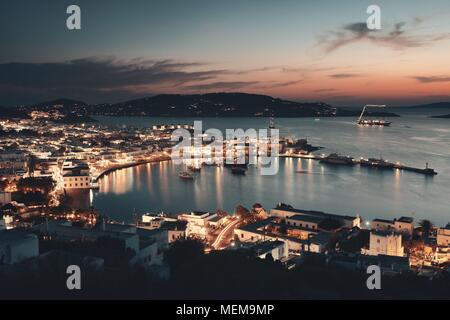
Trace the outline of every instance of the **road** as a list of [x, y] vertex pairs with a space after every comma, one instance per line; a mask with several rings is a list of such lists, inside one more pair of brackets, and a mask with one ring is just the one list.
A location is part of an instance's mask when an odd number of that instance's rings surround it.
[[233, 229], [240, 221], [239, 219], [235, 219], [222, 229], [215, 240], [212, 244], [211, 246], [215, 249], [220, 249], [219, 246], [227, 233]]

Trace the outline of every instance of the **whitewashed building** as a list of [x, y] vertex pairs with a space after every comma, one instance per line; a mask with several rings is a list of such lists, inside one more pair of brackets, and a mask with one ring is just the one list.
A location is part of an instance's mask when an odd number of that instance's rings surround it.
[[11, 202], [11, 193], [9, 192], [0, 192], [0, 206], [2, 206]]
[[210, 227], [216, 226], [220, 223], [220, 219], [216, 213], [212, 213], [199, 211], [192, 211], [192, 212], [179, 215], [177, 219], [188, 222], [187, 226], [186, 235], [191, 236], [205, 237], [208, 233]]
[[371, 230], [370, 235], [369, 248], [363, 248], [361, 251], [362, 254], [371, 255], [379, 255], [396, 256], [401, 257], [405, 256], [404, 248], [402, 244], [402, 234], [392, 232], [388, 231], [381, 231]]
[[91, 187], [91, 179], [89, 167], [86, 163], [80, 161], [72, 160], [66, 160], [63, 165], [62, 172], [64, 187], [66, 189], [87, 189]]
[[409, 217], [400, 217], [402, 218], [392, 220], [378, 219], [374, 219], [371, 223], [371, 229], [381, 231], [394, 231], [398, 233], [402, 233], [403, 235], [407, 235], [412, 236], [414, 229], [414, 222], [413, 218]]
[[447, 224], [447, 226], [443, 228], [439, 228], [437, 234], [437, 242], [438, 246], [443, 246], [447, 247], [450, 246], [450, 224]]

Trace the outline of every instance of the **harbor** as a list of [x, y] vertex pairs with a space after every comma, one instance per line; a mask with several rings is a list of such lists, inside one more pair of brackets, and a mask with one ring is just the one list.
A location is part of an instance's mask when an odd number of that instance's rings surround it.
[[430, 169], [427, 162], [425, 168], [419, 168], [405, 165], [399, 162], [390, 162], [381, 158], [378, 159], [374, 158], [364, 159], [366, 158], [355, 159], [349, 156], [340, 155], [336, 153], [333, 153], [327, 156], [323, 155], [311, 154], [299, 154], [285, 153], [280, 155], [280, 157], [291, 158], [309, 159], [319, 161], [326, 164], [333, 165], [345, 165], [349, 166], [358, 165], [373, 168], [385, 170], [400, 170], [418, 173], [423, 174], [429, 176], [433, 176], [439, 174], [433, 169], [431, 167]]

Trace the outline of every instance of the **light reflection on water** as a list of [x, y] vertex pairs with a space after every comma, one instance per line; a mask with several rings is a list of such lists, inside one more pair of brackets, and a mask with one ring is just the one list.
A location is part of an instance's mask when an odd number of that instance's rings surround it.
[[[362, 128], [354, 125], [351, 119], [323, 119], [319, 122], [312, 119], [275, 119], [282, 135], [290, 134], [299, 138], [308, 137], [309, 141], [325, 147], [320, 153], [338, 152], [356, 157], [382, 157], [391, 161], [399, 161], [413, 166], [424, 167], [427, 162], [440, 173], [430, 178], [416, 173], [373, 169], [361, 167], [345, 167], [324, 165], [312, 160], [280, 159], [280, 170], [276, 176], [260, 176], [257, 168], [251, 167], [246, 176], [233, 176], [227, 168], [204, 167], [193, 182], [181, 180], [177, 175], [181, 168], [170, 162], [147, 164], [114, 172], [100, 180], [100, 191], [94, 192], [93, 206], [115, 219], [131, 221], [133, 212], [162, 211], [176, 213], [188, 210], [210, 210], [223, 209], [231, 211], [238, 203], [248, 207], [257, 202], [269, 208], [280, 202], [286, 202], [300, 208], [320, 210], [353, 215], [359, 213], [365, 218], [383, 217], [390, 218], [415, 214], [416, 219], [427, 218], [438, 224], [444, 224], [450, 221], [450, 201], [447, 196], [450, 189], [450, 140], [449, 119], [432, 119], [415, 115], [408, 115], [393, 119], [392, 128]], [[261, 128], [267, 125], [267, 120], [251, 118], [227, 119], [206, 118], [203, 127], [215, 127], [220, 129], [241, 127], [245, 129], [250, 127]], [[102, 121], [136, 125], [139, 121], [148, 126], [156, 123], [171, 122], [190, 123], [189, 119], [109, 118]]]

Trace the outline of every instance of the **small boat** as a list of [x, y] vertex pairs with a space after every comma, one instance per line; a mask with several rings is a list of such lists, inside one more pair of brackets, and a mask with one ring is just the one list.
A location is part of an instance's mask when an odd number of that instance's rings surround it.
[[182, 179], [189, 180], [193, 180], [194, 178], [194, 176], [188, 172], [187, 171], [183, 171], [179, 173], [179, 177]]
[[270, 117], [269, 124], [268, 128], [271, 129], [275, 129], [274, 117], [272, 117], [274, 116]]
[[188, 169], [193, 172], [197, 172], [201, 171], [201, 167], [199, 167], [192, 165], [193, 166], [189, 166]]
[[240, 164], [236, 164], [231, 166], [231, 172], [232, 174], [241, 175], [245, 175], [247, 170], [247, 165], [243, 164], [239, 165]]

